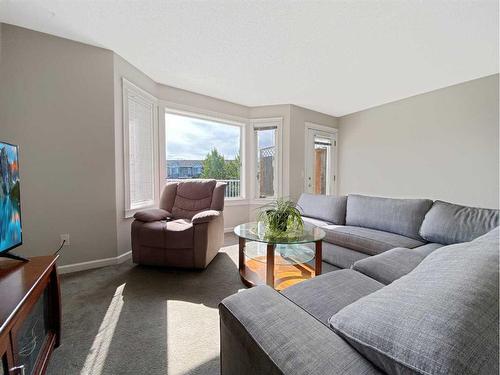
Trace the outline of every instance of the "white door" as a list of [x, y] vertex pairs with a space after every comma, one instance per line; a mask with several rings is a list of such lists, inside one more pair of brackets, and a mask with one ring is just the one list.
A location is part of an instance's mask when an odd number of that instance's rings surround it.
[[336, 195], [336, 151], [337, 135], [334, 129], [331, 130], [326, 127], [313, 124], [306, 124], [305, 171], [305, 191], [313, 194]]

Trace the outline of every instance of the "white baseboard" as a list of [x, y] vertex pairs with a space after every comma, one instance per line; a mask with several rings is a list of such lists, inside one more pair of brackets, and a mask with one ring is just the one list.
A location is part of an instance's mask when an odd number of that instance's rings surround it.
[[[64, 274], [81, 271], [92, 269], [99, 268], [112, 265], [116, 265], [122, 263], [131, 258], [132, 253], [133, 252], [129, 251], [117, 257], [101, 259], [90, 261], [72, 264], [60, 266], [59, 265], [57, 269], [59, 274]], [[235, 227], [224, 228], [224, 233], [232, 233]]]
[[86, 270], [98, 268], [106, 266], [115, 265], [122, 263], [126, 261], [131, 258], [132, 253], [133, 252], [129, 251], [117, 257], [96, 260], [78, 263], [60, 266], [57, 267], [59, 274], [64, 274]]

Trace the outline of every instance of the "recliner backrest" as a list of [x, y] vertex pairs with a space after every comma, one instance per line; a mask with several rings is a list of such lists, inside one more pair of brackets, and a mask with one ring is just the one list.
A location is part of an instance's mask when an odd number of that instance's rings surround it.
[[211, 209], [222, 211], [224, 207], [224, 199], [225, 183], [219, 183], [215, 180], [207, 180], [201, 179], [199, 180], [190, 180], [179, 182], [173, 182], [167, 183], [162, 193], [160, 201], [160, 208], [164, 209], [170, 212], [175, 219], [190, 219], [199, 212]]

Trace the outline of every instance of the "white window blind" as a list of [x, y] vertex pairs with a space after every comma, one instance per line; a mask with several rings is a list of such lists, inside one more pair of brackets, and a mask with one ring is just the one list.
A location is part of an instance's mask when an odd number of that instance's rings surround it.
[[127, 212], [141, 208], [150, 207], [155, 204], [156, 190], [156, 144], [157, 140], [156, 133], [156, 106], [155, 99], [130, 84], [124, 85], [125, 105], [124, 117], [126, 130], [125, 134], [126, 152], [126, 181], [127, 189], [126, 198]]

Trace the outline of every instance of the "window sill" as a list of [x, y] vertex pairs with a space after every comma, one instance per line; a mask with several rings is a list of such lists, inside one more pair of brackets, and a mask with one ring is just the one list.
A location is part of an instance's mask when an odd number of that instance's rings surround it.
[[254, 198], [256, 199], [252, 199], [249, 203], [251, 205], [258, 205], [260, 206], [268, 204], [273, 202], [276, 201], [276, 198]]
[[241, 206], [248, 205], [249, 203], [248, 199], [242, 198], [225, 198], [225, 200], [224, 204], [226, 207], [235, 206]]

